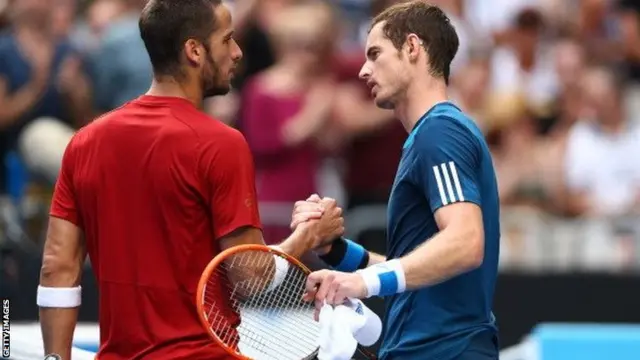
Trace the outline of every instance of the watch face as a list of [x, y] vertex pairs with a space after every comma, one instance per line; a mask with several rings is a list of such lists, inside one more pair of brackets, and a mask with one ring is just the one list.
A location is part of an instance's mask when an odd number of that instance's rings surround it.
[[44, 360], [61, 360], [61, 356], [57, 354], [49, 354], [45, 356]]

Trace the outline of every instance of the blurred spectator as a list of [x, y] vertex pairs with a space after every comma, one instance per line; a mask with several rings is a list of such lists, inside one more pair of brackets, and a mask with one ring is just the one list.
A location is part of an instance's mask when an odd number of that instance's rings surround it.
[[85, 10], [84, 16], [76, 18], [76, 26], [71, 33], [73, 43], [83, 54], [92, 54], [99, 48], [101, 39], [104, 32], [111, 22], [123, 12], [125, 3], [121, 1], [96, 1], [88, 4]]
[[243, 124], [235, 123], [238, 119], [237, 115], [242, 104], [242, 99], [239, 95], [248, 79], [272, 66], [275, 61], [275, 51], [273, 41], [270, 35], [270, 29], [275, 23], [279, 11], [291, 5], [302, 1], [296, 0], [271, 0], [267, 1], [253, 0], [229, 0], [224, 2], [232, 8], [235, 31], [234, 37], [243, 51], [244, 55], [234, 77], [233, 82], [234, 89], [224, 97], [213, 97], [205, 100], [205, 111], [217, 119], [232, 126], [241, 128]]
[[371, 5], [378, 0], [328, 0], [335, 5], [341, 14], [340, 19], [341, 35], [339, 41], [339, 48], [343, 51], [349, 52], [354, 49], [359, 49], [366, 36], [366, 31], [370, 23], [369, 19]]
[[288, 226], [292, 206], [295, 201], [306, 198], [312, 193], [320, 192], [318, 178], [323, 156], [315, 140], [330, 119], [335, 96], [335, 83], [330, 73], [334, 42], [334, 34], [328, 30], [333, 29], [333, 15], [331, 9], [321, 2], [302, 5], [292, 5], [280, 11], [270, 29], [270, 40], [274, 47], [277, 61], [273, 66], [249, 79], [243, 90], [241, 122], [244, 133], [255, 157], [257, 186], [261, 217], [265, 225], [264, 236], [268, 243], [278, 242], [290, 232]]
[[552, 171], [560, 166], [559, 157], [549, 158], [546, 150], [541, 140], [535, 119], [527, 107], [526, 99], [516, 95], [504, 96], [497, 95], [490, 99], [487, 111], [487, 117], [491, 120], [489, 127], [493, 155], [501, 200], [506, 205], [525, 205], [547, 210], [553, 204], [552, 199], [558, 184], [558, 173], [555, 177]]
[[620, 25], [622, 33], [624, 59], [627, 67], [627, 74], [632, 81], [636, 82], [640, 82], [640, 2], [636, 0], [619, 0], [621, 9], [620, 20]]
[[9, 16], [10, 2], [13, 0], [0, 0], [0, 31], [4, 30], [9, 24]]
[[152, 77], [152, 70], [150, 62], [139, 33], [138, 22], [140, 9], [138, 1], [126, 0], [95, 0], [89, 11], [90, 22], [99, 35], [98, 46], [92, 57], [92, 66], [95, 89], [96, 105], [99, 110], [103, 112], [112, 110], [143, 94], [148, 90]]
[[493, 55], [491, 67], [492, 81], [492, 90], [500, 93], [511, 92], [520, 92], [535, 112], [544, 112], [557, 94], [558, 90], [557, 77], [553, 64], [553, 58], [551, 50], [542, 40], [542, 32], [545, 26], [542, 16], [536, 9], [525, 9], [515, 17], [511, 32], [504, 44], [496, 49]]
[[576, 1], [572, 0], [538, 0], [539, 7], [538, 7], [546, 21], [552, 28], [547, 30], [553, 35], [562, 34], [569, 34], [576, 35], [580, 21], [580, 17], [575, 15], [579, 12], [583, 2], [585, 1], [579, 0]]
[[56, 178], [64, 150], [73, 132], [73, 128], [78, 126], [89, 120], [92, 115], [91, 108], [91, 93], [90, 84], [83, 70], [82, 60], [72, 48], [64, 34], [54, 32], [52, 20], [53, 9], [51, 1], [21, 0], [13, 3], [11, 11], [12, 26], [9, 32], [0, 36], [0, 135], [2, 146], [0, 157], [4, 159], [8, 150], [17, 148], [18, 143], [21, 154], [31, 171], [52, 181]]
[[618, 47], [616, 43], [616, 38], [619, 32], [613, 12], [616, 0], [584, 0], [579, 2], [577, 10], [577, 16], [573, 16], [577, 21], [577, 34], [581, 40], [582, 44], [593, 59], [600, 62], [607, 62], [616, 60], [619, 56]]
[[53, 36], [59, 38], [67, 40], [71, 33], [75, 23], [76, 14], [78, 6], [78, 0], [55, 0], [51, 10], [51, 31]]
[[580, 83], [585, 71], [586, 65], [586, 56], [585, 51], [581, 44], [574, 39], [570, 38], [564, 38], [558, 40], [555, 45], [554, 56], [554, 67], [555, 71], [558, 75], [558, 94], [552, 102], [550, 112], [539, 118], [539, 129], [541, 134], [550, 137], [550, 140], [555, 141], [557, 145], [562, 146], [568, 130], [578, 118], [580, 106]]
[[[341, 56], [337, 65], [337, 72], [342, 84], [337, 90], [335, 109], [335, 116], [330, 137], [339, 138], [342, 144], [341, 148], [345, 166], [343, 175], [349, 208], [370, 205], [386, 205], [402, 150], [403, 143], [407, 136], [407, 132], [399, 121], [394, 119], [392, 111], [378, 109], [371, 98], [370, 90], [362, 80], [358, 79], [358, 74], [365, 61], [365, 45], [363, 41], [358, 48]], [[374, 0], [371, 5], [371, 18], [398, 0]], [[363, 21], [364, 36], [371, 24]]]
[[478, 58], [471, 60], [460, 69], [456, 73], [452, 74], [452, 82], [451, 97], [454, 102], [474, 119], [480, 128], [486, 131], [488, 126], [484, 112], [487, 105], [489, 78], [489, 70], [487, 62], [484, 59]]
[[278, 15], [281, 10], [294, 3], [299, 2], [298, 0], [271, 0], [267, 1], [253, 0], [241, 0], [233, 2], [234, 14], [234, 22], [236, 30], [235, 36], [244, 54], [239, 70], [234, 81], [235, 88], [241, 89], [247, 79], [273, 65], [275, 61], [274, 46], [270, 35], [271, 27], [277, 24]]
[[561, 91], [567, 91], [576, 87], [578, 84], [583, 74], [586, 63], [585, 52], [581, 44], [574, 39], [570, 38], [560, 38], [555, 45], [555, 70], [558, 75], [559, 86]]
[[527, 8], [532, 8], [537, 9], [543, 0], [462, 0], [466, 20], [474, 29], [476, 36], [487, 39], [494, 44], [498, 46], [502, 45], [505, 40], [509, 38], [512, 28], [513, 19], [522, 11]]
[[583, 93], [582, 106], [582, 119], [572, 127], [568, 136], [565, 165], [566, 186], [568, 190], [569, 210], [572, 214], [603, 216], [622, 215], [638, 209], [640, 198], [640, 163], [637, 158], [640, 153], [640, 127], [630, 119], [638, 114], [629, 114], [625, 112], [622, 103], [623, 88], [612, 72], [604, 68], [591, 68], [585, 76], [581, 84]]
[[625, 72], [630, 81], [630, 85], [626, 99], [629, 111], [636, 114], [640, 113], [640, 1], [636, 0], [619, 0], [620, 12], [619, 17], [622, 39], [622, 48]]
[[472, 24], [464, 20], [464, 0], [431, 0], [430, 2], [435, 5], [438, 6], [445, 11], [456, 31], [459, 39], [459, 49], [451, 65], [451, 74], [453, 75], [466, 64], [471, 53], [471, 47], [473, 43], [477, 47], [482, 46], [482, 37], [478, 36], [474, 36]]

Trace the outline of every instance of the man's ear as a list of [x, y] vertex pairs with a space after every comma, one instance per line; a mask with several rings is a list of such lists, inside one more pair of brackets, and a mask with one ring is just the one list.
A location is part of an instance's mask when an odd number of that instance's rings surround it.
[[412, 33], [408, 35], [405, 43], [406, 45], [408, 59], [413, 62], [417, 61], [419, 55], [423, 48], [423, 41], [415, 34]]
[[203, 52], [199, 43], [193, 39], [190, 39], [185, 42], [184, 46], [185, 54], [186, 59], [193, 65], [197, 65], [201, 64]]

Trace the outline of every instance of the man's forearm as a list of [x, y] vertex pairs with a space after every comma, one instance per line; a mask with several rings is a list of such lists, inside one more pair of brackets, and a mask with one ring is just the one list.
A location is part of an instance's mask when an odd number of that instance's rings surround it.
[[278, 245], [283, 252], [297, 259], [299, 259], [306, 253], [311, 250], [309, 244], [313, 242], [309, 239], [302, 237], [307, 237], [312, 236], [305, 232], [299, 232], [295, 231], [297, 232], [292, 233], [288, 238]]
[[484, 253], [484, 240], [481, 234], [466, 232], [457, 232], [452, 229], [447, 229], [426, 242], [404, 257], [400, 259], [405, 275], [406, 289], [411, 290], [437, 284], [460, 274], [474, 269], [481, 265]]
[[69, 360], [71, 357], [72, 342], [74, 330], [77, 322], [79, 308], [40, 308], [40, 317], [41, 329], [43, 338], [45, 354], [57, 354], [61, 356], [63, 360]]
[[82, 267], [84, 257], [82, 252], [79, 252], [76, 259], [68, 260], [56, 256], [44, 255], [40, 278], [40, 284], [38, 288], [37, 302], [40, 308], [39, 313], [45, 352], [47, 354], [52, 353], [59, 354], [64, 359], [70, 359], [73, 335], [78, 316], [79, 307], [81, 302], [81, 290], [79, 286], [81, 281]]

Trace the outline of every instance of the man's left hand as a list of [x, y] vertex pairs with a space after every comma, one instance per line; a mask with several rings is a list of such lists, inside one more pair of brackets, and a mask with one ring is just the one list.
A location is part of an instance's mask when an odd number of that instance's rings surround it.
[[303, 300], [310, 301], [315, 300], [315, 305], [318, 309], [322, 307], [325, 302], [332, 305], [339, 305], [344, 303], [347, 298], [356, 298], [361, 299], [367, 297], [367, 289], [364, 280], [360, 274], [356, 273], [347, 273], [329, 270], [321, 270], [312, 273], [308, 276], [306, 284], [306, 293]]

